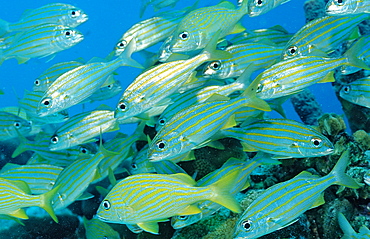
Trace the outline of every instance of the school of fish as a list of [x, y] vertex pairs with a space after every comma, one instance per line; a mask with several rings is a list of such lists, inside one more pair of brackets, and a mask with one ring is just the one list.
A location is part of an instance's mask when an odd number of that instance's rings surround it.
[[[104, 58], [80, 59], [57, 63], [45, 70], [33, 83], [32, 91], [26, 90], [17, 105], [0, 109], [0, 141], [15, 141], [19, 144], [11, 157], [16, 157], [26, 151], [34, 152], [25, 165], [7, 163], [0, 171], [0, 216], [20, 222], [29, 218], [26, 208], [36, 206], [43, 209], [58, 223], [58, 212], [78, 200], [85, 200], [95, 196], [86, 189], [108, 177], [111, 184], [109, 188], [96, 187], [102, 197], [94, 219], [83, 218], [87, 238], [122, 238], [108, 223], [124, 224], [134, 233], [147, 232], [160, 235], [159, 223], [171, 220], [172, 227], [178, 230], [211, 216], [223, 207], [241, 215], [235, 226], [233, 239], [257, 238], [293, 224], [306, 211], [324, 204], [324, 190], [333, 184], [356, 189], [362, 186], [344, 172], [351, 158], [349, 151], [345, 150], [331, 172], [323, 177], [304, 171], [289, 180], [271, 186], [255, 199], [244, 212], [235, 196], [249, 187], [249, 176], [259, 165], [277, 165], [287, 158], [312, 158], [333, 154], [336, 149], [331, 141], [314, 127], [286, 118], [282, 103], [290, 97], [312, 85], [336, 81], [333, 72], [337, 69], [344, 75], [370, 69], [370, 36], [358, 33], [358, 24], [370, 18], [370, 0], [329, 0], [325, 10], [328, 15], [308, 22], [297, 33], [290, 33], [280, 26], [264, 29], [250, 30], [251, 26], [244, 26], [239, 22], [244, 16], [257, 17], [290, 0], [239, 0], [237, 4], [225, 0], [213, 6], [197, 7], [198, 2], [183, 9], [157, 13], [152, 17], [133, 24], [113, 46], [114, 50]], [[72, 5], [63, 3], [52, 3], [25, 12], [18, 22], [12, 23], [0, 19], [0, 64], [14, 57], [20, 65], [35, 58], [54, 57], [58, 52], [66, 50], [83, 41], [84, 35], [75, 28], [88, 20], [88, 13]], [[195, 159], [194, 150], [204, 147], [224, 148], [218, 140], [229, 137], [239, 140], [245, 152], [258, 152], [248, 160], [231, 158], [219, 169], [196, 181], [195, 176], [187, 174], [177, 163]], [[354, 104], [370, 108], [370, 77], [366, 76], [351, 83], [341, 84], [340, 97]], [[102, 105], [95, 109], [70, 116], [68, 110], [72, 106], [111, 98], [121, 94], [119, 101], [113, 106]], [[114, 71], [121, 67], [134, 67], [142, 70], [124, 90]], [[157, 12], [165, 7], [175, 6], [178, 0], [144, 0], [141, 5], [140, 15], [151, 4]], [[338, 213], [338, 220], [346, 238], [359, 238], [343, 215]], [[132, 135], [117, 133], [121, 124], [136, 123], [137, 127]], [[351, 46], [340, 57], [330, 55], [345, 42]], [[145, 54], [146, 62], [139, 62], [130, 57], [135, 51]], [[148, 126], [157, 131], [152, 139], [143, 132]], [[266, 112], [277, 111], [282, 118], [269, 118]], [[161, 46], [153, 53], [145, 49], [161, 42]], [[369, 230], [364, 226], [359, 233], [369, 239]], [[145, 141], [146, 145], [139, 150], [135, 146], [138, 141]], [[106, 138], [107, 132], [117, 132], [113, 138]], [[116, 175], [123, 173], [127, 176], [116, 181]], [[0, 99], [9, 92], [0, 91]]]

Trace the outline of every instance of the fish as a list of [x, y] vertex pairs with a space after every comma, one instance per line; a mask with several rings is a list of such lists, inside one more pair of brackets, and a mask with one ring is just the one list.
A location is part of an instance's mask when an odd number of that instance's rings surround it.
[[[370, 66], [370, 35], [364, 35], [357, 39], [357, 41], [350, 47], [355, 47], [355, 45], [357, 45], [361, 44], [362, 46], [362, 50], [358, 51], [358, 53], [356, 56], [356, 57], [365, 62], [366, 65]], [[345, 65], [340, 68], [340, 70], [342, 75], [347, 75], [352, 74], [361, 70], [361, 68]]]
[[26, 10], [21, 17], [19, 21], [14, 23], [10, 23], [4, 20], [0, 19], [0, 36], [1, 36], [7, 33], [18, 31], [24, 31], [29, 30], [37, 26], [45, 24], [55, 24], [62, 25], [68, 27], [74, 28], [88, 20], [88, 15], [81, 9], [69, 4], [57, 3], [51, 3], [35, 9]]
[[357, 25], [370, 17], [366, 14], [359, 14], [352, 16], [326, 16], [310, 21], [297, 32], [294, 35], [286, 44], [282, 52], [281, 59], [288, 59], [300, 56], [317, 55], [323, 56], [332, 52], [341, 45], [340, 44], [350, 39], [352, 34], [356, 33]]
[[109, 75], [105, 83], [89, 97], [80, 103], [82, 104], [87, 102], [92, 103], [90, 102], [101, 101], [106, 100], [112, 98], [121, 93], [123, 89], [121, 84], [120, 81], [114, 78], [113, 75]]
[[31, 190], [25, 182], [17, 180], [17, 181], [5, 179], [0, 177], [0, 191], [2, 192], [0, 198], [0, 214], [8, 215], [14, 217], [22, 219], [29, 219], [23, 208], [27, 207], [36, 206], [43, 208], [52, 218], [55, 222], [59, 222], [57, 218], [51, 204], [51, 198], [56, 194], [58, 187], [46, 193], [39, 195], [31, 195]]
[[350, 83], [346, 84], [344, 84], [341, 88], [339, 92], [339, 96], [344, 99], [348, 101], [357, 105], [360, 105], [365, 107], [370, 108], [370, 77], [368, 76], [356, 80]]
[[165, 42], [162, 48], [166, 50], [164, 54], [168, 53], [187, 52], [203, 49], [211, 40], [215, 33], [219, 31], [219, 38], [222, 38], [230, 34], [240, 33], [246, 29], [239, 23], [238, 23], [241, 18], [248, 13], [247, 5], [244, 1], [239, 9], [235, 9], [235, 6], [231, 3], [227, 1], [223, 1], [214, 6], [199, 8], [192, 11], [185, 16], [180, 22], [171, 36]]
[[159, 14], [156, 16], [146, 19], [135, 24], [129, 29], [124, 33], [117, 43], [114, 49], [116, 56], [120, 55], [124, 50], [132, 39], [135, 38], [136, 42], [135, 47], [135, 52], [141, 51], [166, 39], [174, 30], [180, 21], [184, 16], [188, 12], [196, 6], [191, 7], [187, 7], [183, 9]]
[[[151, 108], [163, 105], [168, 105], [171, 101], [168, 97], [180, 89], [180, 87], [188, 82], [194, 81], [194, 70], [200, 65], [207, 61], [217, 59], [223, 59], [231, 57], [231, 54], [220, 50], [215, 50], [217, 42], [217, 33], [202, 53], [187, 60], [178, 60], [164, 63], [149, 69], [138, 76], [126, 89], [120, 98], [115, 111], [115, 117], [121, 120], [142, 114]], [[142, 116], [139, 118], [146, 118], [148, 117]]]
[[45, 124], [60, 123], [64, 122], [69, 119], [69, 114], [68, 110], [64, 110], [57, 112], [56, 112], [45, 117], [40, 117], [37, 113], [37, 105], [39, 101], [40, 101], [44, 94], [44, 92], [40, 91], [28, 91], [26, 88], [24, 91], [24, 96], [19, 101], [19, 106], [20, 108], [25, 110], [28, 118], [30, 120], [36, 125]]
[[106, 62], [93, 62], [73, 69], [59, 76], [50, 86], [40, 101], [37, 108], [37, 112], [40, 117], [43, 117], [68, 108], [79, 103], [89, 97], [105, 83], [107, 76], [113, 73], [118, 68], [122, 66], [131, 66], [139, 68], [143, 68], [140, 64], [134, 60], [130, 58], [133, 48], [134, 41], [132, 41], [124, 52], [114, 60]]
[[58, 166], [44, 164], [32, 165], [20, 165], [8, 163], [1, 169], [0, 177], [5, 179], [12, 180], [20, 180], [24, 182], [29, 186], [31, 193], [37, 195], [49, 192], [52, 189], [59, 174], [63, 168]]
[[226, 137], [231, 137], [240, 140], [245, 151], [259, 151], [280, 156], [297, 158], [316, 157], [332, 154], [334, 151], [334, 147], [330, 140], [320, 133], [311, 127], [290, 119], [268, 119], [264, 120], [259, 120], [243, 126], [223, 129], [221, 133]]
[[53, 134], [47, 134], [42, 131], [36, 135], [35, 140], [29, 140], [20, 134], [18, 138], [20, 142], [16, 149], [14, 151], [11, 157], [14, 158], [26, 151], [33, 151], [45, 161], [48, 161], [54, 165], [63, 166], [68, 165], [82, 156], [92, 156], [95, 152], [94, 148], [90, 147], [86, 145], [80, 145], [57, 151], [52, 151], [49, 149], [50, 139]]
[[263, 14], [281, 5], [282, 4], [289, 2], [291, 0], [238, 0], [238, 4], [245, 2], [248, 2], [248, 15], [251, 17], [255, 17]]
[[58, 187], [58, 189], [55, 195], [52, 199], [52, 205], [55, 211], [64, 208], [68, 206], [76, 200], [83, 200], [88, 199], [93, 197], [93, 195], [85, 191], [92, 181], [99, 177], [99, 173], [98, 166], [100, 162], [104, 159], [106, 155], [112, 154], [101, 146], [99, 150], [94, 156], [82, 158], [75, 161], [63, 169], [56, 180], [53, 189]]
[[272, 27], [264, 29], [248, 30], [248, 29], [231, 37], [229, 41], [234, 45], [241, 44], [249, 43], [253, 42], [258, 43], [266, 42], [268, 41], [274, 43], [278, 46], [285, 46], [286, 44], [291, 38], [294, 34], [290, 33], [280, 25], [277, 25]]
[[85, 229], [85, 234], [87, 239], [120, 239], [120, 237], [119, 233], [111, 228], [108, 224], [103, 222], [99, 219], [93, 218], [89, 221], [84, 215], [83, 218], [83, 222]]
[[306, 171], [302, 172], [290, 180], [273, 185], [266, 190], [254, 200], [242, 214], [236, 225], [234, 235], [234, 239], [253, 238], [257, 238], [290, 225], [297, 221], [299, 216], [308, 210], [319, 206], [325, 203], [323, 191], [331, 185], [339, 185], [356, 189], [361, 186], [353, 179], [344, 173], [350, 158], [349, 149], [343, 153], [330, 173], [325, 176], [321, 177], [312, 174]]
[[336, 15], [334, 16], [343, 15], [349, 15], [363, 13], [370, 13], [370, 1], [368, 0], [329, 0], [326, 5], [326, 14], [329, 15]]
[[229, 52], [234, 55], [231, 59], [219, 60], [211, 62], [205, 65], [203, 69], [203, 76], [207, 78], [223, 79], [230, 78], [234, 78], [240, 76], [243, 72], [249, 65], [253, 64], [255, 70], [263, 69], [267, 68], [280, 60], [280, 56], [282, 49], [282, 47], [260, 43], [247, 43], [243, 44], [233, 45], [227, 47], [225, 51]]
[[148, 152], [148, 158], [153, 162], [167, 159], [204, 146], [212, 140], [211, 138], [220, 130], [226, 128], [233, 127], [236, 123], [233, 116], [238, 109], [246, 106], [253, 107], [260, 110], [267, 111], [271, 110], [270, 106], [265, 102], [255, 96], [256, 91], [259, 80], [256, 78], [240, 96], [231, 100], [227, 98], [220, 96], [221, 100], [210, 100], [205, 102], [190, 106], [180, 111], [171, 118], [160, 130], [156, 135], [150, 145]]
[[341, 236], [341, 239], [365, 239], [370, 237], [370, 230], [364, 225], [360, 227], [359, 232], [360, 233], [356, 233], [354, 229], [353, 229], [351, 225], [342, 213], [338, 213], [337, 217], [338, 219], [338, 223], [340, 227], [344, 234], [342, 238]]
[[32, 126], [31, 122], [24, 119], [14, 114], [3, 111], [0, 111], [0, 141], [3, 141], [18, 137], [18, 134], [27, 135], [31, 132], [32, 128]]
[[174, 7], [179, 0], [142, 0], [142, 4], [140, 8], [140, 18], [142, 17], [148, 5], [152, 5], [153, 6], [155, 11], [157, 11], [161, 9], [169, 6]]
[[6, 60], [12, 58], [17, 58], [18, 64], [22, 64], [33, 58], [41, 58], [49, 56], [54, 57], [56, 53], [70, 48], [82, 41], [84, 37], [82, 33], [75, 29], [56, 24], [45, 24], [36, 26], [31, 29], [17, 33], [12, 39], [12, 40], [8, 47], [4, 49], [0, 49], [0, 65]]
[[158, 234], [158, 222], [167, 221], [169, 217], [177, 215], [189, 215], [199, 213], [200, 209], [193, 204], [203, 200], [210, 200], [219, 204], [235, 212], [241, 212], [239, 204], [229, 192], [229, 187], [230, 189], [241, 172], [237, 171], [212, 184], [206, 187], [196, 187], [196, 182], [189, 175], [181, 173], [175, 174], [140, 174], [129, 176], [118, 182], [104, 199], [101, 203], [97, 212], [97, 218], [105, 222], [125, 224], [135, 224], [143, 230], [154, 234]]
[[33, 91], [38, 91], [45, 92], [56, 79], [61, 75], [70, 70], [80, 66], [84, 64], [83, 63], [79, 61], [71, 61], [67, 62], [60, 62], [55, 64], [43, 71], [43, 73], [36, 79], [35, 79], [33, 87]]
[[[250, 160], [246, 161], [239, 160], [234, 158], [231, 158], [224, 163], [222, 167], [208, 174], [196, 182], [198, 186], [208, 186], [224, 177], [236, 170], [240, 170], [241, 171], [239, 179], [231, 189], [230, 192], [232, 195], [236, 195], [240, 191], [244, 190], [249, 187], [249, 183], [248, 179], [250, 174], [254, 169], [263, 164], [280, 164], [280, 162], [276, 160], [271, 159], [265, 154], [258, 154]], [[212, 216], [222, 207], [217, 204], [210, 201], [204, 201], [197, 204], [202, 211], [201, 213], [192, 215], [184, 215], [176, 216], [171, 218], [171, 224], [174, 229], [179, 229], [185, 227]]]
[[319, 56], [300, 56], [281, 61], [273, 65], [258, 76], [260, 78], [260, 84], [256, 93], [259, 98], [267, 100], [273, 99], [297, 93], [307, 87], [317, 83], [335, 82], [333, 75], [335, 69], [343, 65], [349, 65], [365, 69], [370, 69], [364, 62], [356, 57], [358, 53], [362, 48], [364, 38], [359, 40], [363, 41], [354, 45], [343, 54], [343, 56], [335, 58], [331, 58]]
[[116, 118], [114, 118], [114, 111], [108, 110], [101, 110], [96, 110], [80, 113], [72, 117], [68, 120], [54, 132], [54, 134], [50, 137], [49, 148], [51, 151], [55, 151], [69, 148], [80, 144], [87, 143], [93, 141], [93, 142], [97, 141], [93, 138], [105, 132], [118, 130], [119, 126]]

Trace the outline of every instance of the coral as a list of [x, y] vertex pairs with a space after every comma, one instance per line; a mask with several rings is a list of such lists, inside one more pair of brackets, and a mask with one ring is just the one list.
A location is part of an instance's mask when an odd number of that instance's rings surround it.
[[318, 119], [318, 124], [319, 124], [318, 128], [321, 133], [332, 138], [339, 134], [339, 133], [344, 131], [346, 129], [346, 125], [342, 117], [336, 114], [332, 113], [327, 113], [323, 115]]
[[306, 22], [308, 22], [320, 17], [322, 17], [326, 15], [325, 11], [325, 7], [326, 3], [324, 0], [306, 0], [304, 4], [304, 8], [305, 12]]
[[308, 125], [317, 125], [317, 118], [321, 116], [323, 114], [322, 110], [320, 106], [317, 102], [313, 94], [307, 89], [306, 89], [301, 92], [292, 96], [291, 101], [295, 110], [299, 116], [303, 123], [304, 123]]
[[363, 150], [364, 151], [369, 150], [370, 148], [370, 135], [366, 132], [363, 130], [359, 130], [354, 133], [353, 134], [354, 139], [359, 145]]

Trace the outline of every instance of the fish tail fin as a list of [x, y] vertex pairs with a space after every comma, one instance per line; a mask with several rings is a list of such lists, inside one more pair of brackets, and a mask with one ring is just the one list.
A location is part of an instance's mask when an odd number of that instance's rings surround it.
[[341, 156], [329, 175], [334, 175], [334, 176], [336, 180], [335, 184], [347, 187], [356, 189], [362, 186], [358, 183], [352, 178], [346, 174], [345, 175], [345, 170], [349, 162], [350, 157], [350, 153], [349, 150], [344, 151]]
[[121, 61], [121, 65], [124, 66], [128, 66], [144, 69], [144, 67], [139, 63], [131, 58], [132, 53], [134, 53], [136, 49], [136, 41], [134, 37], [129, 43], [123, 52], [118, 56]]
[[0, 19], [0, 37], [3, 36], [9, 32], [9, 22], [8, 22], [4, 20]]
[[59, 189], [61, 185], [59, 185], [48, 192], [41, 195], [40, 194], [42, 204], [39, 206], [44, 209], [52, 218], [56, 223], [58, 223], [58, 219], [54, 211], [52, 204], [52, 200], [56, 195], [59, 191]]
[[217, 50], [217, 45], [220, 35], [221, 30], [218, 30], [212, 37], [210, 41], [206, 46], [202, 53], [207, 53], [208, 55], [208, 59], [207, 61], [219, 60], [226, 59], [233, 57], [233, 54], [230, 53], [222, 50]]
[[241, 208], [239, 204], [234, 197], [235, 196], [232, 196], [230, 192], [233, 188], [235, 184], [238, 179], [241, 172], [240, 170], [236, 170], [214, 183], [209, 186], [214, 193], [211, 198], [208, 199], [223, 206], [234, 212], [240, 213], [241, 212]]
[[[256, 94], [258, 87], [259, 82], [260, 84], [261, 77], [261, 73], [260, 75], [253, 80], [253, 81], [240, 96], [241, 97], [245, 98], [245, 106], [255, 108], [264, 111], [271, 111], [271, 108], [267, 102], [257, 97]], [[242, 75], [245, 74], [247, 74], [245, 70]]]
[[338, 213], [337, 218], [338, 218], [338, 222], [340, 226], [340, 227], [345, 235], [355, 235], [356, 233], [346, 218], [342, 213]]
[[343, 56], [348, 60], [347, 65], [353, 66], [356, 67], [367, 70], [370, 70], [370, 66], [369, 66], [362, 60], [358, 58], [358, 56], [363, 50], [363, 48], [366, 43], [366, 39], [365, 38], [361, 38], [353, 44], [344, 54]]
[[22, 135], [20, 134], [18, 130], [15, 132], [17, 132], [19, 140], [19, 144], [17, 148], [14, 151], [11, 157], [14, 158], [21, 154], [22, 153], [29, 150], [28, 144], [28, 140]]

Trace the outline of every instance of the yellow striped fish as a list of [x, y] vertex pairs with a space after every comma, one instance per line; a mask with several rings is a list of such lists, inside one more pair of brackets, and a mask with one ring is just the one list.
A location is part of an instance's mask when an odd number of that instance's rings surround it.
[[334, 168], [328, 175], [321, 177], [312, 174], [306, 171], [302, 172], [290, 180], [276, 184], [266, 190], [252, 202], [242, 215], [237, 223], [234, 235], [234, 239], [257, 238], [287, 226], [298, 220], [297, 218], [306, 211], [319, 206], [325, 203], [323, 191], [331, 185], [340, 185], [356, 189], [361, 187], [356, 181], [345, 174], [345, 170], [349, 161], [349, 151], [345, 151], [341, 156]]
[[37, 113], [37, 105], [40, 101], [42, 98], [44, 94], [44, 92], [40, 91], [29, 91], [25, 89], [23, 99], [22, 97], [19, 101], [19, 107], [25, 110], [29, 119], [35, 124], [40, 125], [40, 124], [44, 124], [61, 123], [69, 119], [69, 114], [67, 110], [63, 110], [49, 115], [45, 117], [40, 117]]
[[352, 103], [363, 106], [369, 108], [370, 108], [370, 76], [369, 76], [359, 79], [358, 79], [350, 83], [343, 85], [339, 93], [340, 97]]
[[246, 29], [238, 23], [243, 16], [248, 13], [247, 5], [246, 1], [242, 3], [241, 7], [235, 10], [235, 6], [231, 3], [227, 1], [222, 1], [222, 2], [214, 6], [200, 8], [192, 11], [184, 17], [176, 28], [173, 34], [168, 38], [169, 40], [164, 43], [163, 49], [166, 49], [167, 53], [183, 52], [187, 52], [202, 49], [210, 42], [215, 33], [219, 31], [219, 39], [230, 34], [240, 33]]
[[[356, 57], [358, 53], [362, 48], [363, 43], [353, 45], [342, 57], [336, 58], [330, 58], [315, 56], [299, 56], [282, 61], [272, 66], [260, 74], [261, 80], [256, 95], [262, 99], [272, 99], [293, 94], [298, 92], [311, 85], [318, 83], [332, 82], [335, 81], [333, 76], [335, 68], [345, 65], [349, 65], [365, 69], [370, 69], [365, 63]], [[361, 41], [365, 39], [360, 39]]]
[[370, 13], [370, 1], [368, 0], [329, 0], [326, 6], [326, 11], [327, 15], [346, 15], [364, 13]]
[[97, 141], [93, 138], [98, 136], [102, 133], [110, 131], [114, 131], [119, 129], [118, 123], [116, 118], [114, 118], [114, 111], [108, 110], [95, 110], [78, 114], [72, 117], [56, 130], [54, 134], [50, 139], [49, 148], [53, 151], [65, 149], [81, 144], [93, 141]]
[[166, 13], [162, 13], [159, 15], [139, 22], [135, 24], [128, 30], [124, 33], [116, 45], [115, 50], [116, 56], [120, 55], [124, 50], [132, 39], [135, 38], [136, 42], [135, 48], [135, 52], [143, 50], [164, 40], [173, 32], [177, 25], [187, 12], [196, 7], [194, 6], [192, 7], [187, 7], [181, 10], [173, 11]]
[[260, 120], [241, 127], [230, 128], [222, 130], [222, 134], [227, 137], [235, 138], [241, 141], [245, 151], [260, 151], [280, 156], [297, 158], [316, 157], [330, 154], [334, 152], [334, 146], [326, 137], [312, 128], [296, 121], [287, 119], [269, 119], [267, 120]]
[[20, 20], [14, 23], [10, 23], [0, 19], [0, 36], [10, 32], [17, 31], [24, 31], [35, 27], [36, 26], [46, 24], [58, 24], [63, 25], [67, 27], [76, 27], [81, 24], [88, 20], [88, 15], [84, 13], [82, 9], [76, 7], [69, 4], [57, 3], [51, 3], [36, 9], [28, 10], [24, 12]]
[[119, 233], [111, 228], [108, 224], [103, 222], [98, 219], [92, 218], [94, 219], [88, 220], [84, 215], [83, 219], [83, 223], [85, 228], [85, 234], [87, 239], [120, 239], [120, 237]]
[[247, 43], [243, 44], [233, 45], [227, 47], [225, 51], [229, 52], [234, 55], [231, 59], [219, 60], [206, 64], [203, 70], [203, 76], [209, 78], [223, 79], [230, 78], [234, 78], [240, 76], [246, 68], [247, 69], [252, 63], [256, 70], [263, 69], [268, 67], [280, 60], [280, 55], [283, 48], [277, 46], [269, 45], [258, 43]]
[[37, 111], [40, 117], [43, 117], [68, 108], [84, 100], [89, 97], [105, 83], [108, 75], [112, 74], [116, 69], [122, 66], [131, 66], [141, 68], [143, 67], [141, 65], [130, 57], [133, 50], [134, 41], [133, 41], [125, 51], [125, 52], [115, 59], [108, 62], [93, 62], [73, 69], [63, 74], [54, 81], [45, 93], [43, 97], [39, 102]]
[[299, 30], [287, 43], [282, 53], [282, 59], [287, 59], [299, 56], [303, 56], [314, 55], [318, 53], [323, 56], [323, 53], [331, 53], [351, 36], [359, 23], [369, 18], [368, 14], [360, 14], [352, 16], [344, 16], [340, 17], [332, 16], [326, 16], [310, 21]]
[[55, 214], [51, 204], [51, 200], [57, 192], [58, 188], [56, 188], [46, 193], [39, 195], [31, 195], [31, 191], [26, 183], [22, 181], [16, 181], [5, 179], [0, 177], [0, 192], [1, 190], [0, 199], [0, 214], [3, 214], [18, 218], [25, 219], [29, 219], [25, 212], [23, 208], [27, 207], [36, 206], [40, 207], [47, 211], [54, 221], [59, 222]]
[[231, 54], [220, 50], [215, 50], [217, 42], [217, 33], [201, 54], [187, 60], [179, 60], [161, 64], [146, 71], [139, 75], [126, 89], [120, 99], [115, 112], [115, 117], [121, 120], [141, 114], [153, 107], [164, 105], [168, 105], [171, 101], [168, 97], [173, 93], [180, 89], [181, 86], [193, 80], [194, 70], [200, 65], [209, 60], [222, 59], [231, 57]]
[[2, 168], [0, 173], [0, 177], [10, 180], [20, 180], [28, 184], [32, 194], [41, 194], [46, 193], [52, 189], [59, 174], [63, 168], [56, 166], [44, 164], [32, 165], [24, 165], [10, 164], [8, 163]]
[[67, 207], [76, 200], [82, 200], [92, 198], [93, 196], [92, 194], [85, 192], [85, 191], [90, 184], [95, 178], [99, 177], [98, 165], [105, 157], [107, 155], [106, 150], [101, 147], [100, 149], [94, 156], [77, 160], [62, 170], [59, 175], [55, 183], [54, 188], [58, 188], [56, 195], [52, 199], [52, 205], [55, 210], [61, 209]]
[[232, 187], [241, 171], [237, 171], [206, 187], [196, 187], [196, 182], [188, 175], [182, 173], [169, 175], [163, 174], [139, 174], [128, 177], [118, 182], [104, 199], [99, 207], [97, 214], [98, 219], [107, 222], [125, 224], [135, 224], [144, 230], [151, 233], [158, 234], [158, 222], [167, 221], [169, 217], [177, 215], [189, 215], [201, 212], [199, 208], [194, 203], [205, 200], [210, 200], [223, 206], [235, 212], [240, 212], [240, 207], [234, 197], [229, 193], [230, 187]]
[[44, 24], [19, 33], [12, 37], [9, 47], [0, 50], [0, 65], [6, 60], [12, 58], [16, 58], [19, 64], [25, 63], [31, 58], [40, 58], [54, 55], [58, 52], [70, 48], [83, 40], [83, 35], [79, 31], [62, 25], [52, 24]]
[[[225, 162], [221, 168], [210, 173], [205, 176], [197, 181], [197, 185], [202, 187], [210, 185], [231, 173], [236, 170], [240, 170], [241, 171], [239, 179], [231, 189], [230, 194], [235, 195], [241, 191], [246, 189], [249, 185], [248, 179], [252, 171], [259, 166], [265, 164], [280, 164], [280, 162], [272, 159], [268, 157], [264, 154], [257, 154], [254, 158], [248, 161], [243, 161], [233, 158], [232, 158]], [[202, 211], [200, 214], [176, 216], [171, 218], [171, 224], [174, 229], [177, 229], [185, 227], [212, 216], [222, 207], [217, 204], [210, 201], [204, 201], [197, 204]]]
[[169, 6], [174, 7], [179, 0], [142, 0], [142, 4], [140, 10], [140, 18], [142, 17], [148, 5], [152, 5], [153, 6], [155, 11], [157, 11], [161, 9]]
[[211, 141], [213, 136], [221, 129], [235, 126], [236, 124], [233, 116], [239, 108], [248, 106], [267, 111], [271, 110], [268, 104], [255, 96], [257, 85], [260, 79], [255, 79], [250, 85], [241, 95], [234, 99], [226, 100], [222, 97], [223, 100], [208, 101], [190, 106], [180, 111], [171, 118], [160, 130], [156, 135], [150, 145], [148, 152], [148, 158], [154, 161], [158, 161], [173, 157], [176, 155], [183, 154], [197, 148], [201, 148]]
[[18, 134], [27, 135], [31, 132], [32, 129], [31, 122], [24, 119], [14, 114], [2, 111], [0, 111], [0, 141], [4, 141], [10, 139], [18, 137]]

